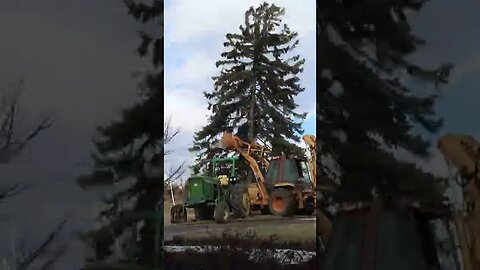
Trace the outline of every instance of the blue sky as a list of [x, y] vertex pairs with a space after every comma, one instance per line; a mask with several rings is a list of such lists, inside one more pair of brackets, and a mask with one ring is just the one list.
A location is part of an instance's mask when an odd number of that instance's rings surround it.
[[303, 127], [305, 134], [316, 134], [316, 123], [315, 118], [309, 118], [303, 123]]
[[[215, 67], [215, 62], [220, 59], [226, 32], [237, 32], [239, 25], [243, 24], [245, 11], [251, 6], [258, 6], [262, 1], [253, 0], [239, 1], [210, 0], [208, 5], [201, 1], [191, 0], [166, 0], [165, 6], [165, 118], [171, 117], [172, 125], [181, 128], [182, 132], [171, 144], [169, 148], [174, 151], [167, 161], [167, 169], [185, 161], [189, 164], [195, 157], [187, 151], [193, 140], [193, 133], [206, 124], [208, 112], [207, 107], [207, 100], [203, 97], [202, 92], [211, 90], [213, 86], [212, 76], [217, 75], [220, 70]], [[315, 2], [306, 0], [298, 1], [268, 1], [285, 8], [286, 13], [282, 21], [288, 24], [291, 29], [298, 32], [300, 43], [295, 52], [306, 60], [304, 71], [300, 76], [300, 83], [306, 90], [295, 99], [299, 107], [298, 112], [305, 112], [309, 114], [303, 125], [306, 134], [315, 134], [315, 95], [316, 91], [315, 72]]]
[[[480, 99], [479, 83], [480, 59], [480, 18], [477, 13], [480, 8], [480, 0], [463, 0], [454, 2], [447, 0], [428, 1], [419, 13], [411, 12], [409, 16], [413, 32], [426, 41], [426, 45], [421, 47], [415, 54], [411, 55], [411, 59], [416, 63], [423, 66], [433, 68], [442, 63], [449, 62], [454, 64], [454, 68], [451, 74], [449, 83], [441, 88], [440, 97], [436, 105], [436, 111], [444, 120], [444, 125], [439, 132], [428, 136], [432, 141], [433, 156], [429, 160], [412, 159], [427, 170], [445, 176], [449, 174], [443, 157], [436, 149], [436, 142], [440, 135], [447, 133], [468, 134], [480, 139], [480, 107], [477, 103]], [[422, 93], [428, 93], [433, 87], [428, 84], [417, 84], [416, 90]]]

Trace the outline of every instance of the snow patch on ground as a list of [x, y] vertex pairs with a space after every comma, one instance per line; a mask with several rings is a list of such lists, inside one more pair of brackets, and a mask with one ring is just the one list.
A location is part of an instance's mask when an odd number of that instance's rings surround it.
[[[296, 264], [306, 262], [312, 258], [316, 253], [310, 251], [287, 249], [273, 249], [273, 257], [283, 264]], [[169, 246], [165, 246], [164, 249], [167, 252], [183, 252], [187, 250], [192, 250], [201, 253], [205, 252], [212, 251], [220, 250], [220, 247], [214, 246], [184, 246], [173, 245]], [[250, 254], [250, 260], [257, 261], [262, 254], [265, 254], [263, 250], [257, 249], [253, 249]]]

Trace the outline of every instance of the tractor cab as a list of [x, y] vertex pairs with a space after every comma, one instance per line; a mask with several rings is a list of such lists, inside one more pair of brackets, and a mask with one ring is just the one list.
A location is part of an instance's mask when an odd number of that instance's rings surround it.
[[228, 204], [230, 195], [228, 188], [231, 186], [230, 183], [235, 182], [236, 178], [238, 157], [228, 157], [226, 158], [215, 158], [209, 161], [208, 171], [207, 175], [195, 175], [188, 178], [185, 187], [186, 192], [183, 205], [174, 206], [171, 211], [172, 223], [182, 222], [186, 221], [186, 208], [192, 208], [195, 212], [195, 220], [205, 220], [214, 218], [219, 222], [225, 222], [229, 208]]
[[231, 182], [235, 182], [237, 179], [237, 173], [238, 157], [227, 157], [225, 158], [216, 158], [212, 159], [210, 163], [211, 170], [211, 177], [215, 177], [219, 179], [222, 185], [227, 185]]
[[265, 184], [267, 189], [271, 189], [275, 187], [280, 185], [287, 186], [293, 186], [305, 189], [312, 187], [312, 179], [310, 174], [308, 160], [305, 158], [293, 156], [282, 156], [278, 157], [275, 157], [271, 159], [265, 178]]
[[308, 159], [304, 157], [292, 156], [280, 156], [271, 159], [265, 178], [265, 186], [269, 195], [269, 211], [275, 215], [284, 216], [289, 216], [297, 212], [310, 215], [314, 212], [315, 206], [315, 195], [312, 177], [310, 173]]
[[226, 158], [215, 158], [209, 161], [209, 174], [202, 176], [190, 176], [186, 183], [187, 196], [185, 199], [187, 205], [196, 205], [204, 203], [214, 203], [222, 193], [222, 186], [228, 186], [229, 183], [236, 180], [236, 165], [238, 158], [234, 157], [228, 157]]

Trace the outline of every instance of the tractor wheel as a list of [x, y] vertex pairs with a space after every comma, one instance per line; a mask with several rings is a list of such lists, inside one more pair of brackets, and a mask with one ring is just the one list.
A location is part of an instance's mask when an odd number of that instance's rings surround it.
[[271, 213], [278, 216], [289, 216], [293, 215], [296, 209], [296, 202], [293, 194], [290, 190], [283, 188], [278, 188], [273, 191], [269, 199], [269, 208]]
[[305, 201], [305, 207], [306, 208], [302, 209], [301, 214], [306, 215], [313, 215], [315, 211], [315, 206], [313, 198], [310, 198]]
[[229, 217], [230, 211], [228, 205], [225, 201], [221, 201], [215, 206], [214, 213], [214, 218], [216, 222], [222, 224], [222, 223], [226, 223], [229, 221]]
[[184, 222], [188, 221], [187, 220], [186, 209], [182, 206], [184, 205], [176, 205], [171, 207], [171, 221], [169, 221], [173, 224]]
[[195, 208], [195, 219], [198, 220], [209, 220], [213, 218], [213, 208], [211, 207], [206, 206], [202, 206], [198, 208]]
[[250, 198], [249, 196], [247, 187], [242, 183], [235, 183], [231, 188], [230, 192], [231, 196], [230, 197], [230, 201], [232, 208], [233, 215], [237, 218], [244, 218], [250, 215]]

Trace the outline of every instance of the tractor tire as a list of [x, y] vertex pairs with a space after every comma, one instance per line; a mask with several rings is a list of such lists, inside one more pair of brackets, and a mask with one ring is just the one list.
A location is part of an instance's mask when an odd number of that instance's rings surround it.
[[211, 207], [205, 206], [201, 206], [203, 207], [195, 208], [195, 219], [198, 220], [211, 220], [213, 217], [213, 208]]
[[183, 206], [184, 205], [176, 205], [171, 207], [170, 218], [171, 218], [170, 222], [171, 224], [175, 224], [185, 222], [187, 221], [187, 217], [186, 210]]
[[215, 206], [214, 211], [214, 216], [215, 222], [221, 224], [228, 223], [229, 219], [230, 212], [228, 204], [224, 201], [221, 201]]
[[295, 200], [294, 194], [289, 190], [285, 188], [279, 188], [274, 190], [270, 196], [269, 201], [269, 207], [270, 211], [273, 215], [280, 216], [291, 216], [295, 213], [297, 204]]
[[311, 199], [307, 199], [305, 202], [305, 207], [306, 208], [302, 209], [301, 214], [311, 216], [309, 215], [313, 215], [315, 212], [315, 206], [313, 198]]
[[236, 183], [231, 186], [230, 191], [231, 196], [230, 197], [230, 202], [232, 209], [233, 216], [236, 218], [244, 218], [250, 215], [250, 200], [247, 187], [244, 183]]

